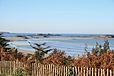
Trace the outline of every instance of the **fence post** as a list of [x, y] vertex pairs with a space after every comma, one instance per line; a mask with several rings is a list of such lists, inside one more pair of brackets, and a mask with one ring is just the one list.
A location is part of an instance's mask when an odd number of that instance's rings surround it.
[[33, 72], [32, 71], [33, 69], [32, 64], [34, 63], [31, 62], [27, 64], [30, 65], [28, 67], [30, 68], [28, 72], [29, 76], [32, 76]]
[[110, 76], [112, 76], [112, 70], [110, 70]]
[[89, 75], [91, 76], [91, 68], [89, 68]]
[[103, 70], [101, 68], [101, 76], [103, 76]]
[[100, 76], [100, 69], [98, 69], [98, 76]]
[[114, 70], [112, 70], [113, 72], [113, 76], [114, 76]]
[[84, 69], [84, 73], [83, 76], [86, 76], [85, 71], [85, 67], [82, 69]]
[[94, 76], [94, 69], [92, 67], [92, 76]]
[[68, 67], [66, 67], [66, 76], [68, 76]]
[[105, 70], [103, 68], [103, 76], [105, 76]]
[[88, 76], [88, 66], [86, 69], [86, 76]]
[[[9, 64], [10, 62], [10, 76], [12, 72], [12, 70], [11, 66], [12, 68], [11, 62], [10, 60]], [[6, 63], [7, 63], [7, 62], [6, 61]]]
[[97, 76], [97, 69], [95, 67], [95, 76]]
[[75, 76], [77, 76], [77, 67], [75, 67]]
[[83, 76], [83, 68], [81, 66], [81, 76]]
[[109, 70], [107, 68], [107, 76], [109, 76]]
[[1, 60], [0, 62], [0, 75], [1, 73]]

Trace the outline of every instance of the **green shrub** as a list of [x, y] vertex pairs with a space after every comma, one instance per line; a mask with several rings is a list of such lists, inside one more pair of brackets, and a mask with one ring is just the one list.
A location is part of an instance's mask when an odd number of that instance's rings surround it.
[[99, 56], [100, 56], [104, 53], [108, 52], [110, 49], [109, 43], [108, 40], [105, 40], [104, 44], [103, 45], [103, 46], [98, 43], [96, 43], [96, 47], [92, 49], [92, 54]]
[[15, 73], [16, 74], [7, 75], [10, 76], [26, 76], [26, 75], [25, 71], [21, 68], [19, 69], [17, 69]]

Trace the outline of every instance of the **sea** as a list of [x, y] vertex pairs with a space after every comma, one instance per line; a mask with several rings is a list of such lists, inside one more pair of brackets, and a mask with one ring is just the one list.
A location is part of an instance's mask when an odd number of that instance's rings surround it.
[[[79, 39], [60, 40], [42, 40], [34, 39], [22, 40], [9, 42], [10, 46], [13, 47], [14, 47], [20, 50], [31, 51], [36, 51], [32, 48], [31, 48], [29, 43], [27, 42], [36, 43], [40, 44], [45, 42], [46, 44], [46, 46], [50, 46], [50, 48], [55, 49], [55, 48], [59, 50], [64, 51], [66, 55], [75, 56], [79, 56], [80, 54], [80, 56], [85, 54], [85, 48], [89, 51], [87, 52], [91, 52], [92, 48], [94, 48], [96, 44], [97, 41], [100, 45], [102, 45], [103, 47], [104, 41], [107, 39], [83, 39], [85, 38], [81, 39], [77, 38]], [[102, 34], [58, 34], [61, 36], [66, 36], [64, 37], [71, 36], [97, 36]], [[22, 35], [26, 36], [27, 35], [31, 35], [31, 33], [10, 33], [12, 34], [8, 33], [10, 34], [6, 33], [8, 34], [4, 34], [1, 36], [15, 36]], [[114, 39], [112, 38], [113, 39], [108, 39], [108, 40], [110, 44], [110, 49], [112, 49], [113, 51], [114, 47]], [[34, 34], [33, 32], [32, 35]]]

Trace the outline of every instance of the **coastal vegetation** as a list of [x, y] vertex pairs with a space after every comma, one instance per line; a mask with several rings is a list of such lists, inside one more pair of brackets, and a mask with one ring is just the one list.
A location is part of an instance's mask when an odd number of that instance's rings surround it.
[[88, 52], [87, 53], [87, 54], [81, 57], [75, 59], [73, 63], [73, 66], [79, 66], [83, 67], [81, 66], [86, 67], [100, 68], [109, 69], [114, 69], [114, 51], [112, 50], [110, 50], [109, 43], [108, 40], [105, 41], [103, 46], [98, 43], [97, 42], [95, 48], [92, 49], [92, 53]]
[[8, 44], [6, 44], [10, 41], [0, 37], [0, 61], [16, 61], [25, 63], [25, 65], [21, 71], [19, 71], [19, 75], [17, 72], [18, 75], [11, 75], [14, 76], [24, 76], [24, 74], [22, 70], [24, 69], [24, 71], [30, 74], [30, 72], [31, 64], [37, 62], [43, 64], [48, 64], [46, 65], [51, 64], [61, 66], [78, 67], [84, 67], [93, 68], [106, 69], [104, 70], [109, 69], [114, 69], [114, 51], [110, 49], [109, 43], [108, 40], [105, 41], [103, 45], [101, 45], [97, 42], [96, 41], [96, 45], [91, 51], [90, 53], [86, 47], [85, 49], [86, 53], [82, 56], [79, 56], [75, 58], [76, 57], [67, 56], [63, 51], [56, 49], [50, 49], [50, 46], [46, 46], [46, 43], [41, 44], [35, 43], [33, 43], [29, 42], [30, 46], [37, 51], [34, 52], [34, 54], [23, 54], [23, 53], [18, 51], [16, 48], [12, 48], [8, 47]]

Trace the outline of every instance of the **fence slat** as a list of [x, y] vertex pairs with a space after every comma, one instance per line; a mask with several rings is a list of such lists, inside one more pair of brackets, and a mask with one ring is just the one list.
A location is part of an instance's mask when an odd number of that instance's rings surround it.
[[75, 75], [76, 76], [77, 76], [77, 67], [75, 67], [75, 73], [74, 71]]
[[98, 76], [100, 76], [100, 69], [98, 69]]
[[87, 72], [89, 72], [87, 67], [86, 69], [86, 76], [89, 76], [89, 73]]
[[92, 67], [92, 76], [94, 76], [94, 69]]
[[1, 66], [2, 66], [0, 61], [0, 75], [2, 73], [1, 70]]
[[101, 74], [100, 72], [101, 76], [103, 76], [102, 69], [101, 70]]
[[109, 76], [109, 70], [107, 68], [107, 76]]
[[112, 71], [110, 69], [110, 76], [112, 76]]
[[97, 76], [97, 68], [95, 68], [95, 76]]

